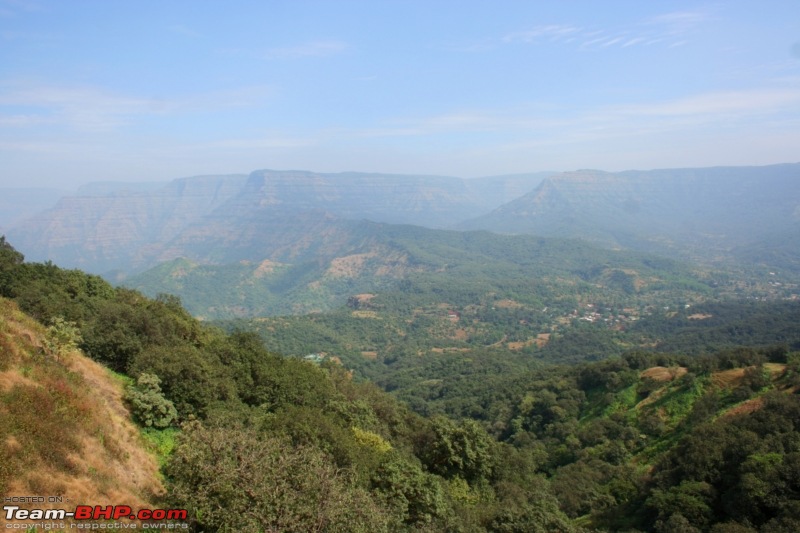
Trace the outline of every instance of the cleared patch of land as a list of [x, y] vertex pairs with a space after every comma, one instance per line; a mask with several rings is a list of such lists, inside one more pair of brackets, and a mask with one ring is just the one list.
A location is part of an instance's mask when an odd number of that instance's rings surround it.
[[656, 366], [643, 371], [640, 374], [641, 378], [647, 378], [659, 382], [667, 382], [685, 375], [688, 371], [688, 369], [684, 367], [668, 367]]

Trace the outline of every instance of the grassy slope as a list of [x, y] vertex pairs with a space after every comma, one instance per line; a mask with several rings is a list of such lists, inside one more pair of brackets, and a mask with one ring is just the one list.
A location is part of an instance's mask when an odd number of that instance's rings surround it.
[[140, 435], [122, 401], [122, 384], [103, 366], [74, 351], [58, 358], [46, 352], [46, 328], [21, 312], [13, 302], [0, 297], [0, 493], [7, 495], [63, 496], [70, 503], [48, 505], [70, 509], [79, 504], [98, 505], [124, 504], [136, 508], [150, 507], [156, 495], [163, 492], [156, 459], [143, 447]]

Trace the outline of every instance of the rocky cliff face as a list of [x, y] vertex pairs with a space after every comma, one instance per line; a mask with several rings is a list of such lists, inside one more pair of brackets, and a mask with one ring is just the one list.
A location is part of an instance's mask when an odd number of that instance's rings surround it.
[[[247, 209], [277, 207], [288, 207], [294, 210], [322, 210], [346, 219], [366, 219], [380, 222], [410, 224], [439, 228], [446, 227], [473, 215], [477, 212], [486, 212], [503, 203], [486, 197], [481, 188], [482, 180], [466, 180], [452, 177], [356, 173], [324, 174], [301, 171], [278, 171], [262, 170], [251, 174], [238, 201]], [[505, 182], [528, 182], [525, 192], [535, 185], [535, 178], [527, 177], [516, 178], [508, 177]]]

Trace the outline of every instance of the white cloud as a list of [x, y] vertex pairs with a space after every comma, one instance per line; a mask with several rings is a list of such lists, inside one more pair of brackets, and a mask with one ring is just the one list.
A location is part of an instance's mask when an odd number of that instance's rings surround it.
[[41, 120], [50, 120], [64, 123], [81, 130], [101, 130], [113, 128], [125, 122], [129, 116], [146, 112], [150, 109], [151, 104], [148, 100], [116, 95], [94, 87], [64, 87], [42, 86], [31, 84], [7, 83], [0, 86], [0, 106], [14, 107], [18, 106], [35, 108], [38, 112], [34, 115]]
[[571, 36], [582, 31], [580, 28], [574, 26], [553, 24], [555, 25], [548, 25], [536, 26], [530, 30], [511, 33], [503, 37], [502, 40], [507, 43], [518, 42], [525, 42], [527, 43], [534, 42], [542, 38], [551, 41], [557, 41]]
[[716, 92], [696, 95], [670, 101], [652, 104], [623, 106], [612, 108], [613, 112], [624, 115], [637, 116], [683, 116], [758, 115], [788, 111], [800, 112], [800, 89], [755, 89], [753, 90]]
[[501, 38], [502, 43], [517, 43], [538, 44], [547, 42], [565, 45], [576, 44], [583, 48], [599, 47], [606, 48], [614, 46], [622, 48], [651, 45], [663, 42], [668, 47], [680, 46], [688, 42], [688, 36], [710, 18], [707, 14], [697, 11], [683, 11], [663, 14], [640, 22], [619, 27], [602, 29], [592, 28], [583, 28], [568, 24], [539, 25], [527, 30], [509, 33]]
[[624, 48], [638, 44], [643, 43], [645, 39], [641, 37], [637, 37], [629, 40], [622, 45], [622, 48]]
[[703, 93], [676, 99], [640, 104], [605, 105], [579, 112], [552, 106], [537, 106], [520, 108], [468, 110], [413, 119], [399, 118], [378, 126], [359, 130], [340, 130], [335, 133], [338, 138], [425, 137], [435, 136], [445, 142], [448, 136], [465, 135], [484, 145], [485, 149], [493, 149], [502, 138], [512, 146], [546, 145], [634, 137], [641, 135], [671, 134], [680, 136], [685, 132], [728, 132], [730, 123], [745, 124], [752, 120], [754, 126], [740, 129], [749, 134], [766, 124], [767, 129], [787, 127], [800, 119], [800, 89], [788, 88], [764, 88], [751, 90]]
[[685, 33], [692, 30], [700, 24], [705, 22], [710, 18], [708, 14], [697, 11], [685, 11], [681, 12], [676, 12], [668, 13], [656, 16], [644, 21], [644, 24], [658, 27], [660, 31], [673, 35]]
[[17, 115], [5, 115], [7, 116], [0, 115], [0, 127], [24, 127], [37, 126], [51, 122], [51, 120], [41, 116], [25, 114], [19, 114]]
[[312, 139], [287, 137], [281, 136], [272, 136], [268, 137], [232, 139], [222, 139], [192, 146], [192, 149], [202, 150], [215, 149], [226, 149], [241, 150], [262, 149], [293, 148], [311, 146], [317, 142]]
[[600, 45], [603, 47], [607, 47], [612, 45], [618, 43], [624, 39], [621, 37], [617, 37], [608, 40]]
[[336, 55], [346, 50], [349, 46], [345, 43], [340, 41], [313, 41], [293, 46], [272, 48], [265, 51], [263, 56], [268, 59], [296, 59], [306, 57], [326, 57]]

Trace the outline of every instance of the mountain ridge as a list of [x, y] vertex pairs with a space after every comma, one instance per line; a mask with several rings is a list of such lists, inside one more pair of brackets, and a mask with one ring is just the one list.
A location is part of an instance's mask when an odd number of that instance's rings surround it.
[[[250, 234], [256, 232], [278, 234], [287, 230], [286, 218], [295, 217], [294, 239], [302, 239], [301, 233], [320, 233], [320, 220], [347, 219], [373, 219], [378, 222], [409, 223], [444, 227], [477, 212], [486, 212], [532, 187], [544, 177], [539, 173], [469, 180], [438, 176], [412, 176], [366, 173], [325, 174], [306, 171], [283, 171], [261, 170], [245, 175], [204, 176], [174, 180], [160, 189], [127, 190], [102, 184], [82, 189], [88, 195], [63, 197], [55, 207], [25, 221], [8, 231], [8, 237], [32, 260], [53, 260], [69, 267], [78, 267], [97, 273], [141, 271], [162, 262], [193, 253], [180, 249], [209, 234], [209, 228], [215, 227], [221, 235], [242, 224], [258, 224], [241, 233]], [[308, 226], [299, 223], [305, 216]]]
[[701, 252], [728, 253], [735, 247], [756, 244], [772, 233], [800, 230], [800, 163], [753, 167], [714, 167], [702, 169], [664, 169], [648, 171], [628, 171], [613, 173], [587, 170], [562, 173], [547, 179], [534, 190], [488, 214], [460, 224], [459, 229], [481, 229], [505, 233], [532, 233], [545, 236], [583, 238], [611, 247], [618, 246], [663, 253], [690, 252], [683, 257], [699, 258]]

